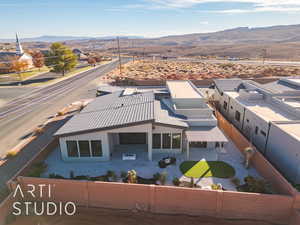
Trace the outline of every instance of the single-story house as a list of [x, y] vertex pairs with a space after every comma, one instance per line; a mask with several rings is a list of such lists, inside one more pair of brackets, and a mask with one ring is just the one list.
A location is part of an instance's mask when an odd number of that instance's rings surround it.
[[109, 94], [98, 97], [84, 108], [81, 112], [74, 116], [59, 129], [55, 134], [59, 139], [61, 154], [64, 161], [79, 161], [83, 160], [98, 161], [106, 161], [117, 155], [132, 157], [138, 156], [140, 152], [147, 152], [148, 158], [151, 161], [154, 154], [163, 153], [173, 155], [186, 153], [188, 159], [191, 151], [197, 151], [222, 148], [227, 141], [226, 137], [222, 133], [217, 126], [217, 121], [213, 114], [213, 110], [205, 103], [205, 100], [196, 87], [189, 81], [167, 81], [167, 91], [169, 95], [157, 93], [153, 91], [139, 92], [135, 89], [118, 90]]

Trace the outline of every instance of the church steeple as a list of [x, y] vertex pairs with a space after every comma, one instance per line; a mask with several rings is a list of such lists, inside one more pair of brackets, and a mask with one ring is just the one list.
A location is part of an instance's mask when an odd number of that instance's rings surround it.
[[16, 34], [16, 52], [19, 54], [23, 54], [24, 53], [20, 42], [19, 41], [17, 33]]

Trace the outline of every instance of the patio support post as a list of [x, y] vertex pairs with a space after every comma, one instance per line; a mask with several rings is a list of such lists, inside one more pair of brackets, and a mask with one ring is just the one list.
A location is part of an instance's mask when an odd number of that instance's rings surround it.
[[146, 133], [148, 134], [148, 157], [149, 161], [152, 161], [152, 129], [151, 132]]
[[187, 160], [189, 160], [190, 150], [190, 143], [191, 142], [187, 141]]

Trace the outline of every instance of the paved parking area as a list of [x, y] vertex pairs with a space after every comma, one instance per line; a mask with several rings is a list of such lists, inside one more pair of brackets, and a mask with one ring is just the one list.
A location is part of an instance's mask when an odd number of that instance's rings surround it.
[[[46, 172], [42, 175], [47, 178], [51, 173], [55, 173], [65, 177], [69, 178], [71, 170], [73, 171], [75, 176], [83, 175], [94, 176], [100, 176], [105, 174], [109, 170], [113, 170], [119, 177], [122, 170], [126, 172], [133, 169], [136, 170], [138, 175], [145, 178], [152, 178], [155, 173], [160, 172], [158, 173], [167, 172], [167, 185], [172, 185], [172, 181], [175, 176], [182, 181], [190, 181], [190, 178], [183, 176], [179, 168], [179, 165], [186, 160], [186, 153], [176, 155], [177, 162], [176, 165], [171, 165], [164, 169], [158, 168], [158, 161], [168, 155], [164, 154], [155, 154], [152, 161], [147, 161], [147, 152], [141, 152], [137, 155], [137, 159], [132, 161], [126, 161], [122, 160], [121, 154], [115, 154], [111, 161], [103, 162], [66, 162], [61, 159], [60, 148], [55, 148], [45, 161], [48, 167]], [[245, 176], [251, 175], [256, 177], [260, 177], [255, 168], [245, 169], [243, 165], [243, 156], [238, 150], [232, 142], [229, 142], [222, 151], [212, 150], [212, 152], [206, 152], [209, 150], [193, 150], [190, 155], [190, 160], [200, 161], [201, 160], [217, 160], [226, 162], [235, 168], [236, 174], [235, 176], [242, 181]], [[204, 178], [195, 179], [195, 182], [202, 187], [209, 187], [214, 183], [221, 183], [224, 188], [228, 190], [236, 190], [230, 179], [224, 179], [212, 177]]]

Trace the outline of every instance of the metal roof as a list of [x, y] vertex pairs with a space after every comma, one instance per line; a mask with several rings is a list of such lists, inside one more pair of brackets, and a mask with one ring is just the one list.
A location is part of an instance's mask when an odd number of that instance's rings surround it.
[[243, 80], [241, 79], [215, 79], [214, 82], [216, 87], [220, 92], [229, 91], [233, 91], [237, 89], [243, 82]]
[[187, 119], [185, 116], [181, 116], [177, 115], [171, 110], [162, 102], [158, 100], [155, 100], [154, 105], [154, 111], [155, 123], [157, 123], [175, 126], [184, 127], [184, 128], [188, 127], [188, 124], [185, 122], [183, 121]]
[[80, 112], [83, 113], [102, 110], [108, 109], [112, 109], [118, 107], [125, 106], [123, 107], [149, 102], [153, 102], [154, 100], [154, 93], [152, 92], [145, 92], [143, 93], [130, 95], [122, 96], [123, 91], [117, 91], [119, 92], [114, 92], [110, 94], [99, 97], [98, 97], [91, 103]]
[[110, 129], [123, 126], [136, 124], [137, 123], [154, 121], [154, 96], [153, 92], [148, 92], [146, 93], [139, 94], [128, 96], [121, 96], [120, 93], [115, 93], [96, 98], [93, 102], [92, 102], [83, 110], [78, 114], [73, 117], [56, 132], [55, 135], [62, 135], [85, 132], [89, 132], [97, 130]]
[[221, 131], [218, 127], [193, 127], [193, 128], [187, 131], [186, 132], [186, 136], [188, 141], [191, 142], [203, 142], [201, 141], [210, 142], [228, 142], [228, 140]]

